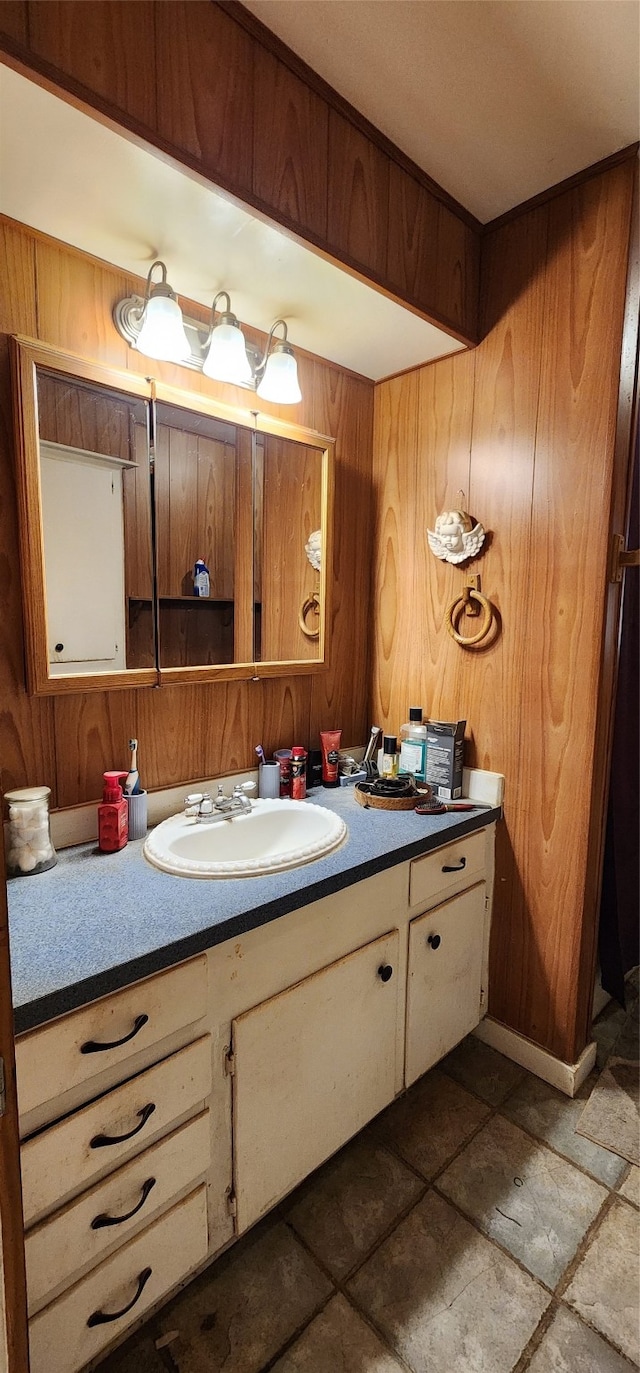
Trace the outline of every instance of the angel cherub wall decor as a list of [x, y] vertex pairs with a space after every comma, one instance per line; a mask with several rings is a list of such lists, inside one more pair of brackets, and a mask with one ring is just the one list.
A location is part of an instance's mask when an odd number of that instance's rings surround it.
[[483, 525], [473, 521], [466, 511], [458, 509], [441, 513], [436, 519], [435, 530], [427, 530], [429, 546], [436, 557], [451, 563], [458, 564], [477, 556], [485, 540], [485, 531]]

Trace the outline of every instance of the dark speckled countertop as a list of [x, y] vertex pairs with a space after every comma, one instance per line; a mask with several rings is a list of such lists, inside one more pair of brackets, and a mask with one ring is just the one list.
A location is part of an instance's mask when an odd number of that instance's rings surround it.
[[156, 870], [142, 856], [143, 841], [132, 842], [119, 854], [101, 855], [93, 843], [61, 851], [57, 867], [37, 876], [11, 879], [8, 884], [11, 962], [16, 1032], [21, 1032], [317, 900], [397, 864], [427, 852], [501, 818], [499, 807], [427, 817], [408, 812], [366, 810], [357, 805], [350, 787], [311, 795], [308, 803], [326, 806], [343, 817], [349, 830], [345, 842], [326, 857], [299, 868], [267, 876], [229, 880], [196, 880], [172, 876]]

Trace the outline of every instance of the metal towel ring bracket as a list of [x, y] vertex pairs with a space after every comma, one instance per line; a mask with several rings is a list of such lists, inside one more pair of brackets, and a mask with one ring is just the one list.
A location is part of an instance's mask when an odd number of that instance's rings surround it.
[[[493, 608], [487, 598], [482, 595], [479, 591], [469, 586], [465, 586], [462, 595], [451, 602], [446, 612], [445, 621], [447, 631], [456, 642], [463, 647], [468, 648], [476, 645], [486, 638], [491, 629], [494, 617]], [[462, 613], [469, 605], [471, 601], [477, 602], [482, 610], [482, 621], [479, 629], [474, 635], [466, 636], [461, 635], [457, 629], [458, 622]]]
[[307, 624], [307, 617], [311, 612], [318, 618], [320, 614], [320, 598], [318, 592], [314, 592], [304, 601], [299, 614], [299, 625], [301, 630], [305, 636], [313, 640], [317, 640], [320, 635], [320, 630], [319, 625], [314, 629], [310, 629]]

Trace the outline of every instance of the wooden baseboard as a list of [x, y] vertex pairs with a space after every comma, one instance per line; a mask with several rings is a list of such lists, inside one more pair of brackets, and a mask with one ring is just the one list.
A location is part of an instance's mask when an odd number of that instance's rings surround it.
[[571, 1064], [559, 1059], [548, 1051], [500, 1022], [487, 1016], [480, 1023], [474, 1032], [477, 1037], [510, 1059], [570, 1097], [574, 1097], [582, 1084], [595, 1065], [597, 1046], [595, 1042], [588, 1044], [576, 1064]]

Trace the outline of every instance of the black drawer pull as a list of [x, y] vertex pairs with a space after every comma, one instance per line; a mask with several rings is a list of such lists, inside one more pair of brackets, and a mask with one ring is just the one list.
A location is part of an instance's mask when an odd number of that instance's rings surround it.
[[462, 857], [459, 864], [451, 866], [447, 865], [442, 867], [442, 873], [448, 873], [461, 871], [465, 868], [466, 864], [466, 858]]
[[441, 937], [437, 934], [430, 934], [427, 940], [427, 944], [434, 950], [438, 949], [441, 943]]
[[107, 1051], [114, 1049], [123, 1045], [132, 1040], [149, 1020], [148, 1015], [142, 1014], [137, 1017], [130, 1033], [121, 1039], [117, 1041], [105, 1043], [101, 1043], [94, 1041], [88, 1041], [81, 1046], [80, 1051], [83, 1054]]
[[129, 1312], [135, 1305], [141, 1296], [145, 1286], [152, 1274], [152, 1267], [147, 1267], [138, 1275], [136, 1292], [131, 1302], [119, 1311], [111, 1314], [108, 1314], [98, 1310], [91, 1314], [87, 1321], [87, 1326], [91, 1328], [103, 1324], [115, 1321], [121, 1318]]
[[101, 1214], [95, 1217], [91, 1223], [91, 1228], [94, 1230], [110, 1226], [118, 1225], [129, 1220], [139, 1212], [143, 1206], [149, 1194], [156, 1183], [156, 1178], [150, 1177], [143, 1183], [140, 1199], [134, 1208], [128, 1213], [119, 1217], [110, 1217], [105, 1214]]
[[110, 1136], [102, 1134], [96, 1135], [90, 1142], [90, 1148], [97, 1148], [115, 1145], [128, 1140], [132, 1138], [141, 1131], [149, 1118], [156, 1109], [155, 1103], [149, 1103], [143, 1108], [137, 1112], [140, 1122], [136, 1127], [126, 1134], [119, 1136]]
[[393, 974], [393, 968], [389, 965], [381, 965], [378, 970], [378, 974], [381, 980], [386, 983], [390, 980]]

